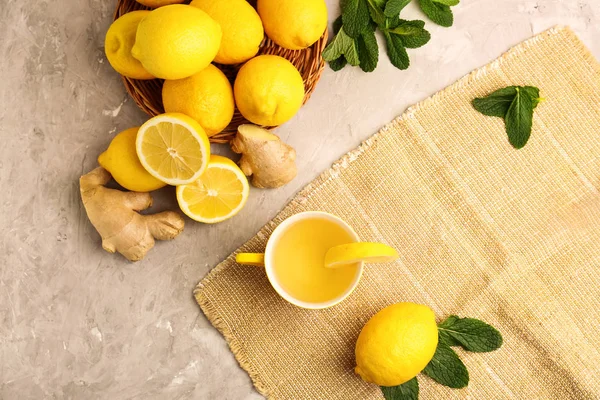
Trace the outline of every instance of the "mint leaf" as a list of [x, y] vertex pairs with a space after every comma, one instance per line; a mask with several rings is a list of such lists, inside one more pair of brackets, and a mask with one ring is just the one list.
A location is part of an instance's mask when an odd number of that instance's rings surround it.
[[431, 37], [430, 33], [424, 29], [425, 21], [416, 20], [412, 21], [400, 20], [400, 22], [394, 29], [390, 29], [389, 32], [396, 35], [399, 35], [405, 48], [417, 48], [427, 44]]
[[522, 90], [530, 96], [533, 101], [534, 106], [532, 107], [535, 109], [541, 100], [539, 90], [537, 87], [527, 86], [523, 87], [522, 86]]
[[385, 1], [377, 0], [367, 0], [369, 13], [371, 20], [377, 24], [381, 28], [387, 28], [386, 22], [386, 18], [384, 14], [383, 9], [385, 6]]
[[386, 43], [388, 56], [392, 64], [399, 69], [404, 70], [408, 68], [410, 64], [410, 60], [407, 52], [401, 39], [399, 35], [391, 34], [388, 30], [383, 32]]
[[449, 5], [444, 4], [434, 0], [419, 0], [419, 3], [422, 10], [433, 22], [444, 27], [449, 27], [453, 25], [453, 14], [449, 6]]
[[481, 113], [488, 116], [492, 116], [504, 118], [506, 115], [517, 93], [516, 86], [510, 86], [498, 90], [483, 98], [475, 98], [472, 103], [474, 108]]
[[329, 65], [332, 70], [336, 72], [342, 69], [347, 65], [347, 61], [345, 57], [341, 56], [335, 60], [329, 61]]
[[462, 388], [467, 386], [469, 381], [469, 375], [465, 365], [462, 362], [456, 353], [450, 347], [443, 343], [438, 343], [438, 346], [432, 359], [422, 372], [440, 384], [453, 388]]
[[386, 400], [418, 400], [419, 387], [417, 378], [416, 377], [400, 385], [393, 387], [380, 387]]
[[517, 93], [507, 112], [505, 119], [506, 130], [508, 135], [509, 141], [514, 148], [519, 149], [523, 147], [527, 142], [531, 134], [533, 118], [534, 102], [529, 93], [521, 88], [517, 87]]
[[[342, 69], [347, 65], [347, 61], [343, 55], [334, 60], [330, 61], [329, 60], [329, 65], [332, 70], [337, 72], [338, 71]], [[333, 21], [333, 29], [334, 35], [338, 33], [342, 27], [342, 17], [341, 15]]]
[[364, 31], [356, 40], [355, 38], [361, 69], [365, 72], [372, 72], [377, 67], [379, 54], [378, 43], [375, 34], [375, 26], [372, 25]]
[[438, 325], [438, 330], [440, 337], [444, 336], [446, 342], [453, 342], [458, 344], [449, 344], [450, 346], [459, 345], [466, 350], [474, 352], [489, 352], [500, 348], [503, 342], [500, 332], [490, 325], [480, 320], [472, 318], [462, 318], [452, 315]]
[[369, 8], [368, 7], [367, 0], [341, 0], [340, 6], [341, 6], [343, 26], [348, 36], [352, 38], [356, 38], [368, 27], [370, 20]]
[[342, 16], [340, 15], [334, 20], [333, 24], [333, 28], [334, 34], [337, 34], [339, 32], [343, 25]]
[[387, 17], [391, 17], [398, 16], [403, 9], [412, 1], [410, 0], [388, 0], [387, 4], [385, 5], [384, 14]]
[[354, 65], [354, 66], [359, 65], [360, 61], [358, 57], [358, 53], [355, 42], [355, 41], [345, 33], [345, 25], [334, 38], [332, 42], [327, 45], [322, 54], [323, 60], [330, 62], [336, 60], [343, 55], [349, 64]]

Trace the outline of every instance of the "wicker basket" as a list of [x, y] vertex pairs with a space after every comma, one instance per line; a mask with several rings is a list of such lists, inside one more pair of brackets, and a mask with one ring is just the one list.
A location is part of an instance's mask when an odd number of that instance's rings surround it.
[[[305, 88], [304, 104], [308, 101], [323, 71], [324, 63], [321, 54], [327, 43], [328, 32], [326, 30], [321, 38], [309, 48], [301, 50], [291, 50], [280, 47], [266, 37], [261, 44], [259, 54], [271, 54], [283, 57], [293, 63], [303, 77]], [[123, 81], [126, 89], [141, 110], [151, 116], [155, 116], [164, 112], [162, 101], [162, 87], [163, 81], [159, 79], [151, 80], [135, 80], [123, 76]], [[249, 122], [236, 109], [231, 123], [220, 133], [210, 138], [212, 143], [228, 143], [234, 136], [239, 125]], [[114, 16], [115, 20], [122, 15], [130, 11], [150, 9], [132, 0], [119, 0]], [[224, 72], [232, 84], [241, 65], [217, 65]]]

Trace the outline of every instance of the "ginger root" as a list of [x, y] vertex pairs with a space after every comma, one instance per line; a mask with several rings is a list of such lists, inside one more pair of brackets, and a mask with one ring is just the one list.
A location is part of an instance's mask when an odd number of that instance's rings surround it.
[[111, 253], [117, 251], [131, 261], [140, 261], [155, 244], [155, 239], [162, 240], [168, 240], [173, 239], [181, 233], [184, 227], [184, 220], [179, 214], [169, 211], [151, 215], [142, 215], [137, 212], [149, 208], [152, 203], [152, 198], [149, 193], [127, 192], [103, 187], [111, 178], [111, 174], [100, 166], [80, 178], [80, 190], [83, 203], [89, 219], [102, 238], [102, 248]]
[[235, 137], [231, 142], [231, 147], [234, 152], [243, 154], [239, 163], [242, 170], [246, 176], [253, 176], [252, 183], [255, 187], [262, 188], [275, 188], [280, 187], [288, 183], [296, 177], [297, 173], [297, 168], [295, 163], [296, 153], [294, 149], [290, 146], [281, 141], [279, 137], [271, 133], [266, 129], [253, 125], [247, 124], [238, 126], [238, 132]]

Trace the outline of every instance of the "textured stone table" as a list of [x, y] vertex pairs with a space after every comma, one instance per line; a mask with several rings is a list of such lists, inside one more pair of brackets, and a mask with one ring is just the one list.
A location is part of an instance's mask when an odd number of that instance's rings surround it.
[[[410, 105], [438, 91], [475, 68], [489, 62], [511, 46], [556, 24], [570, 25], [600, 58], [600, 1], [591, 0], [464, 0], [455, 10], [456, 26], [446, 29], [427, 23], [433, 38], [425, 48], [410, 51], [412, 68], [404, 72], [394, 69], [383, 53], [377, 70], [369, 75], [350, 67], [336, 74], [327, 68], [311, 100], [294, 119], [277, 132], [298, 151], [299, 176], [293, 183], [277, 191], [253, 190], [247, 206], [236, 218], [212, 227], [187, 221], [183, 235], [174, 242], [158, 244], [145, 260], [134, 265], [101, 250], [100, 239], [88, 221], [79, 198], [78, 177], [96, 166], [96, 158], [118, 131], [141, 124], [146, 118], [126, 95], [119, 78], [104, 59], [103, 39], [112, 17], [114, 0], [2, 0], [0, 11], [0, 138], [0, 227], [1, 231], [0, 308], [0, 399], [127, 399], [131, 398], [200, 399], [259, 399], [247, 375], [238, 367], [224, 340], [203, 316], [192, 298], [192, 288], [208, 271], [273, 217], [300, 188]], [[157, 192], [156, 210], [177, 208], [172, 188]], [[403, 16], [407, 18], [421, 18], [420, 12], [412, 4]], [[338, 0], [328, 0], [331, 21], [338, 13]]]

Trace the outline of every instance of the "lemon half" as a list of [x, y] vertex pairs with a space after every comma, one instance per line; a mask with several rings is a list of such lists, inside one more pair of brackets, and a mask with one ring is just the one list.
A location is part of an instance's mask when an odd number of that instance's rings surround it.
[[233, 217], [244, 207], [249, 195], [249, 186], [247, 178], [238, 166], [232, 161], [224, 157], [212, 155], [207, 169], [200, 177], [192, 183], [178, 186], [176, 190], [177, 200], [182, 211], [192, 219], [204, 223], [217, 223]]
[[166, 113], [152, 118], [140, 127], [136, 141], [136, 152], [143, 167], [154, 177], [170, 185], [179, 185], [193, 182], [206, 170], [210, 156], [210, 146], [208, 138], [202, 127], [193, 119], [183, 114], [177, 113]]

